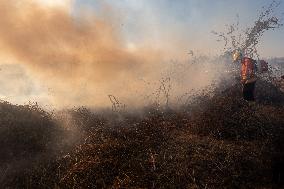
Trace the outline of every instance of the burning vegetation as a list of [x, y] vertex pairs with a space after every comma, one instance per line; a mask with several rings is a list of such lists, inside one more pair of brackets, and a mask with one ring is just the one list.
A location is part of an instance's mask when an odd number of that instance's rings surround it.
[[[226, 41], [224, 55], [214, 58], [196, 55], [191, 51], [192, 59], [185, 64], [177, 61], [172, 61], [172, 66], [167, 67], [158, 81], [152, 82], [141, 79], [148, 94], [143, 96], [147, 105], [132, 108], [126, 101], [112, 94], [107, 95], [111, 105], [110, 109], [95, 109], [84, 107], [54, 111], [46, 111], [36, 104], [22, 105], [13, 105], [3, 101], [0, 104], [0, 183], [2, 188], [280, 188], [284, 185], [284, 104], [283, 81], [274, 68], [270, 67], [268, 72], [259, 76], [256, 86], [256, 102], [248, 102], [243, 100], [238, 65], [230, 63], [228, 55], [232, 49], [241, 48], [254, 58], [258, 56], [256, 48], [259, 39], [264, 31], [281, 26], [280, 21], [275, 17], [270, 16], [277, 3], [273, 2], [269, 8], [261, 14], [254, 27], [248, 28], [243, 36], [236, 33], [238, 24], [229, 27], [230, 31], [226, 33], [213, 32]], [[188, 79], [193, 83], [202, 83], [202, 78], [207, 78], [205, 83], [191, 90], [184, 87]], [[194, 77], [186, 77], [190, 72]], [[230, 39], [232, 46], [227, 46]]]
[[[5, 188], [206, 188], [267, 188], [283, 186], [284, 128], [284, 94], [276, 87], [266, 81], [259, 81], [257, 88], [257, 103], [248, 103], [242, 99], [240, 91], [241, 86], [237, 82], [231, 87], [224, 89], [220, 89], [212, 96], [200, 95], [189, 105], [178, 109], [149, 107], [137, 113], [105, 111], [94, 111], [84, 108], [80, 108], [54, 114], [46, 113], [35, 105], [27, 106], [16, 106], [1, 102], [1, 185]], [[70, 127], [64, 128], [58, 125], [66, 121], [67, 114]]]

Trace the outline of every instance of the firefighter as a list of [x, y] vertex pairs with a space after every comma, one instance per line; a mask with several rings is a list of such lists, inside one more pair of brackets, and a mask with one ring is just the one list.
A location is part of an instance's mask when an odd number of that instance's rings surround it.
[[235, 50], [233, 53], [233, 58], [234, 62], [240, 62], [241, 64], [241, 82], [243, 86], [243, 91], [242, 89], [243, 97], [244, 99], [248, 101], [253, 101], [255, 100], [254, 93], [256, 81], [257, 81], [256, 72], [257, 67], [256, 66], [256, 62], [254, 59], [247, 57], [244, 56], [241, 50]]
[[264, 73], [268, 72], [268, 63], [264, 60], [260, 60], [259, 63], [258, 68], [259, 66], [259, 73]]

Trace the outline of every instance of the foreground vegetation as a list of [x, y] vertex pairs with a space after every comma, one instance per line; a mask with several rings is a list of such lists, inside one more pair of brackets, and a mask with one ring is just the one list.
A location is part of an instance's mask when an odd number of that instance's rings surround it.
[[270, 83], [259, 80], [257, 88], [257, 102], [249, 103], [242, 100], [241, 95], [241, 87], [238, 83], [224, 90], [220, 88], [216, 90], [213, 96], [202, 95], [194, 97], [190, 104], [174, 109], [154, 106], [130, 112], [92, 111], [86, 108], [81, 108], [53, 113], [48, 113], [40, 109], [37, 105], [17, 106], [4, 102], [0, 103], [0, 152], [1, 156], [0, 173], [1, 188], [273, 188], [283, 188], [284, 154], [284, 94]]

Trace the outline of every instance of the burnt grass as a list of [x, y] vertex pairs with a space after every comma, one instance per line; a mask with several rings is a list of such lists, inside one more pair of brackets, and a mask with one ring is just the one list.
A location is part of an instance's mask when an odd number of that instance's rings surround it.
[[3, 101], [0, 105], [0, 180], [1, 188], [279, 188], [283, 187], [284, 177], [284, 94], [270, 83], [265, 81], [257, 81], [257, 101], [252, 104], [241, 99], [241, 87], [238, 83], [224, 89], [218, 88], [213, 97], [204, 95], [195, 97], [191, 104], [177, 109], [151, 107], [147, 107], [140, 111], [130, 112], [92, 111], [83, 107], [65, 111], [72, 117], [73, 130], [62, 127], [55, 114], [46, 112], [36, 105], [18, 106]]

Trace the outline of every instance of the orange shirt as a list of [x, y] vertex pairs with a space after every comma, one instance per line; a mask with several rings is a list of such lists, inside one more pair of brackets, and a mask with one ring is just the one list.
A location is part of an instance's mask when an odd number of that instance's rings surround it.
[[255, 77], [255, 62], [254, 60], [250, 58], [244, 57], [241, 62], [242, 66], [241, 64], [241, 76], [243, 80], [247, 80]]

